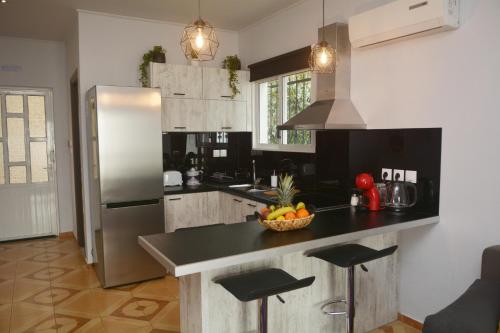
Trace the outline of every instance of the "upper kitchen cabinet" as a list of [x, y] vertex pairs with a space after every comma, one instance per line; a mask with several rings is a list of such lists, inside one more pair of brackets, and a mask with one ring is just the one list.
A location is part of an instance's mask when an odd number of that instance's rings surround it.
[[246, 102], [240, 101], [230, 101], [210, 100], [206, 100], [206, 130], [212, 132], [217, 132], [221, 131], [226, 132], [242, 132], [247, 131], [247, 106]]
[[238, 77], [238, 88], [241, 92], [232, 98], [232, 91], [229, 85], [229, 75], [227, 69], [223, 69], [207, 67], [203, 67], [203, 99], [237, 101], [246, 101], [248, 97], [249, 79], [249, 75], [247, 71], [237, 71]]
[[150, 75], [151, 87], [159, 87], [161, 90], [162, 97], [173, 98], [180, 98], [201, 99], [203, 95], [202, 90], [202, 68], [194, 66], [182, 65], [152, 63], [150, 67]]
[[204, 101], [197, 99], [175, 98], [162, 98], [162, 132], [184, 132], [186, 131], [199, 132], [205, 131], [205, 110]]

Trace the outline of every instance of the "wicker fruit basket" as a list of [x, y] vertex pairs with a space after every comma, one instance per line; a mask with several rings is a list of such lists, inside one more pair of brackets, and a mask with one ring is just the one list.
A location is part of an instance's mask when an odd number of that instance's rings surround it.
[[268, 229], [276, 231], [285, 231], [301, 229], [307, 227], [313, 220], [315, 215], [313, 214], [303, 218], [299, 218], [291, 220], [264, 220], [261, 218], [258, 219], [259, 223]]

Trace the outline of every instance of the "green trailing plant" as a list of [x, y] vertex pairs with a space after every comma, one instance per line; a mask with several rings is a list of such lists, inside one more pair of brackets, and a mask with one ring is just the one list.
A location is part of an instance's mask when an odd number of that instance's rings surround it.
[[232, 96], [233, 100], [235, 96], [240, 93], [240, 91], [238, 87], [238, 83], [239, 83], [237, 71], [241, 69], [241, 62], [237, 55], [233, 55], [235, 56], [228, 56], [224, 59], [222, 64], [223, 68], [227, 69], [229, 74], [229, 78], [228, 83], [232, 91]]
[[140, 75], [140, 81], [142, 85], [142, 87], [148, 87], [149, 85], [149, 76], [148, 69], [149, 65], [155, 58], [156, 57], [164, 58], [166, 50], [161, 46], [154, 46], [153, 48], [143, 55], [142, 62], [139, 67]]

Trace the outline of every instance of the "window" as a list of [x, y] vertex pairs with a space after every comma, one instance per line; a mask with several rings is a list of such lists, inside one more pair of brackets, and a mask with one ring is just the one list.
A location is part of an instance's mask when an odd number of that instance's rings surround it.
[[314, 152], [315, 148], [315, 141], [314, 132], [307, 130], [300, 130], [282, 131], [279, 136], [277, 126], [285, 122], [305, 109], [311, 102], [311, 73], [308, 71], [300, 71], [275, 77], [258, 82], [256, 85], [257, 106], [256, 111], [256, 129], [254, 137], [254, 149], [291, 151], [304, 152]]

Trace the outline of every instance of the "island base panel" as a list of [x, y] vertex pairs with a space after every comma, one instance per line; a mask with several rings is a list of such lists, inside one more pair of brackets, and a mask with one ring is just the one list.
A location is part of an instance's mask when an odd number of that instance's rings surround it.
[[[327, 316], [319, 309], [325, 302], [333, 298], [344, 298], [346, 284], [346, 273], [344, 269], [318, 259], [305, 256], [303, 252], [299, 252], [264, 260], [180, 277], [181, 331], [188, 333], [257, 332], [257, 301], [244, 303], [239, 301], [222, 287], [212, 281], [219, 278], [272, 267], [281, 268], [297, 278], [315, 275], [316, 279], [312, 286], [283, 294], [286, 303], [282, 304], [276, 297], [269, 297], [269, 318], [268, 326], [270, 332], [324, 332], [345, 331], [345, 319], [341, 316]], [[399, 279], [398, 260], [398, 253], [365, 264], [369, 271], [365, 272], [357, 265], [355, 276], [355, 294], [356, 314], [354, 326], [354, 332], [366, 332], [396, 320], [398, 311], [398, 283]], [[380, 250], [398, 243], [398, 233], [388, 233], [362, 239], [353, 243], [357, 243]]]

